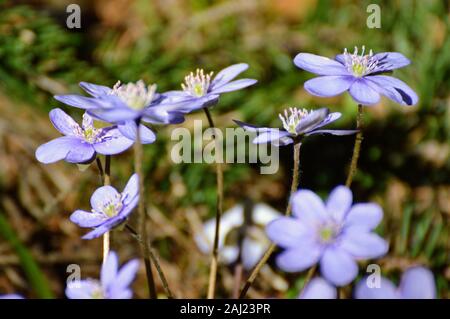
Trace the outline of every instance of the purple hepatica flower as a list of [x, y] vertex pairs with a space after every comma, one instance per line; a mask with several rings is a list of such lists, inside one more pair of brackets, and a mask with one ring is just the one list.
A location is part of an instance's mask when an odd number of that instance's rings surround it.
[[24, 297], [18, 294], [7, 294], [3, 295], [0, 295], [0, 299], [25, 299]]
[[119, 271], [119, 262], [117, 254], [114, 252], [110, 252], [106, 260], [102, 266], [100, 276], [100, 281], [91, 279], [83, 280], [79, 280], [68, 283], [65, 292], [66, 296], [70, 299], [131, 299], [133, 294], [132, 290], [129, 287], [136, 275], [139, 265], [137, 258], [126, 263]]
[[358, 299], [436, 299], [436, 289], [434, 277], [431, 271], [423, 267], [412, 267], [404, 273], [401, 279], [400, 286], [397, 288], [392, 282], [382, 276], [378, 287], [374, 286], [373, 288], [369, 287], [368, 282], [368, 278], [361, 280], [357, 285], [355, 289], [355, 297]]
[[92, 117], [85, 113], [83, 116], [82, 126], [78, 125], [72, 118], [59, 108], [50, 111], [49, 117], [52, 123], [57, 130], [64, 135], [40, 146], [36, 151], [36, 158], [41, 162], [47, 164], [56, 162], [60, 160], [64, 160], [70, 163], [88, 163], [94, 160], [97, 153], [107, 155], [112, 155], [120, 153], [131, 147], [134, 142], [121, 134], [116, 126], [107, 127], [98, 129], [94, 127]]
[[[192, 112], [200, 108], [211, 106], [217, 104], [220, 94], [239, 90], [255, 84], [257, 81], [253, 79], [242, 79], [231, 81], [237, 76], [244, 71], [248, 69], [248, 64], [241, 63], [239, 64], [232, 65], [222, 70], [212, 79], [213, 72], [207, 73], [206, 75], [202, 69], [198, 69], [185, 77], [185, 83], [181, 84], [183, 91], [170, 91], [166, 93], [172, 101], [190, 101], [190, 106]], [[205, 98], [207, 99], [205, 103], [195, 103]]]
[[[135, 83], [121, 84], [120, 81], [115, 84], [113, 88], [84, 82], [80, 82], [80, 86], [93, 97], [86, 97], [78, 95], [66, 95], [54, 96], [57, 100], [68, 105], [84, 109], [91, 115], [100, 120], [113, 123], [117, 123], [118, 128], [123, 135], [133, 140], [136, 140], [136, 121], [141, 120], [144, 122], [154, 124], [174, 124], [184, 122], [184, 114], [189, 112], [191, 107], [198, 104], [201, 105], [207, 101], [210, 97], [206, 97], [197, 101], [174, 101], [170, 99], [164, 94], [157, 93], [155, 84], [146, 86], [142, 79]], [[140, 131], [143, 143], [147, 135], [155, 136], [146, 126], [141, 124]]]
[[309, 282], [301, 293], [298, 297], [300, 299], [337, 299], [337, 289], [332, 285], [322, 278], [316, 277]]
[[235, 120], [238, 125], [249, 131], [261, 133], [253, 140], [253, 144], [271, 143], [278, 146], [287, 145], [295, 142], [299, 142], [304, 136], [308, 136], [316, 134], [322, 134], [345, 135], [353, 134], [357, 132], [356, 130], [325, 130], [320, 128], [335, 121], [342, 115], [338, 112], [329, 113], [328, 108], [323, 108], [316, 110], [308, 111], [305, 109], [301, 110], [296, 108], [291, 108], [284, 111], [284, 117], [281, 113], [279, 116], [282, 122], [284, 129], [262, 127], [258, 127]]
[[95, 228], [81, 238], [86, 239], [91, 239], [96, 238], [109, 231], [125, 221], [132, 211], [137, 205], [139, 199], [138, 188], [138, 174], [133, 174], [129, 180], [122, 193], [119, 193], [113, 186], [103, 186], [97, 189], [93, 194], [90, 200], [92, 208], [91, 212], [81, 210], [77, 210], [70, 215], [70, 220], [81, 227]]
[[366, 56], [364, 45], [359, 56], [357, 47], [352, 55], [345, 50], [344, 53], [336, 56], [335, 60], [307, 53], [301, 53], [296, 56], [294, 60], [296, 66], [307, 71], [320, 75], [319, 77], [309, 80], [304, 84], [305, 89], [311, 94], [322, 97], [329, 97], [338, 95], [348, 90], [350, 94], [357, 103], [364, 105], [372, 105], [378, 103], [380, 99], [380, 94], [402, 105], [413, 105], [418, 102], [418, 98], [415, 92], [405, 83], [393, 77], [381, 74], [406, 66], [411, 62], [401, 54], [396, 52], [387, 52], [375, 54], [371, 51]]
[[280, 268], [289, 272], [300, 272], [319, 262], [323, 277], [334, 285], [341, 286], [348, 284], [355, 278], [358, 272], [358, 267], [355, 260], [375, 258], [384, 255], [388, 250], [388, 244], [380, 237], [372, 232], [382, 219], [382, 208], [376, 204], [370, 203], [363, 203], [352, 205], [352, 194], [349, 188], [342, 186], [338, 186], [331, 193], [325, 204], [316, 194], [308, 190], [299, 190], [291, 197], [293, 217], [282, 217], [270, 223], [265, 230], [272, 241], [286, 250], [278, 256], [277, 263]]

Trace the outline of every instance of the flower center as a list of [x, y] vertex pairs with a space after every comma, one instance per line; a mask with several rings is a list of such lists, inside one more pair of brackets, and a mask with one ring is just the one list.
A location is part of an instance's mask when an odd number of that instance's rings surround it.
[[123, 206], [121, 199], [121, 195], [117, 196], [112, 200], [104, 205], [102, 210], [103, 214], [104, 214], [110, 218], [116, 216], [121, 210]]
[[348, 71], [352, 73], [356, 77], [361, 77], [371, 73], [375, 70], [378, 64], [378, 60], [374, 59], [372, 50], [370, 50], [368, 55], [365, 55], [365, 46], [362, 46], [361, 54], [358, 55], [358, 49], [356, 46], [353, 54], [349, 53], [346, 48], [344, 51], [344, 57], [345, 65]]
[[338, 236], [340, 232], [340, 226], [334, 223], [327, 223], [322, 225], [321, 225], [318, 230], [319, 239], [321, 243], [328, 244], [334, 242]]
[[155, 99], [156, 94], [156, 84], [146, 86], [142, 80], [140, 80], [135, 83], [131, 83], [123, 84], [119, 81], [115, 84], [112, 90], [109, 94], [112, 94], [117, 96], [125, 103], [131, 108], [137, 110], [141, 110], [147, 106]]
[[94, 299], [105, 299], [105, 295], [104, 294], [103, 289], [100, 282], [96, 280], [92, 280], [92, 284], [94, 285], [94, 289], [91, 292], [91, 298]]
[[86, 113], [84, 113], [83, 116], [82, 127], [78, 126], [74, 128], [74, 131], [77, 136], [81, 138], [85, 141], [90, 144], [96, 143], [99, 139], [101, 134], [102, 134], [102, 129], [96, 129], [93, 124], [94, 122], [92, 118]]
[[93, 126], [83, 129], [83, 136], [86, 141], [92, 144], [93, 143], [95, 142], [100, 132], [101, 131], [92, 127]]
[[298, 109], [294, 107], [294, 108], [285, 109], [284, 114], [280, 113], [279, 117], [283, 124], [284, 129], [290, 133], [294, 135], [298, 135], [297, 134], [296, 128], [300, 121], [302, 119], [309, 114], [308, 110], [304, 109]]
[[181, 84], [183, 90], [189, 94], [196, 97], [201, 97], [207, 94], [210, 85], [213, 72], [206, 74], [204, 73], [203, 69], [197, 69], [195, 74], [192, 72], [185, 77], [185, 83]]

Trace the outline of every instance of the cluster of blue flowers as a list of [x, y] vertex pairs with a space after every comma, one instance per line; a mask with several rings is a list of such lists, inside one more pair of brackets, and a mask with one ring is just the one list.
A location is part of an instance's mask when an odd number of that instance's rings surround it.
[[[55, 97], [59, 102], [85, 110], [81, 126], [59, 108], [50, 111], [50, 121], [63, 136], [42, 145], [36, 150], [36, 159], [46, 164], [64, 160], [70, 163], [88, 164], [94, 161], [99, 154], [111, 156], [124, 152], [135, 143], [149, 144], [155, 142], [156, 134], [144, 124], [181, 124], [188, 113], [216, 105], [222, 93], [238, 90], [256, 84], [256, 79], [234, 79], [249, 67], [244, 63], [230, 66], [214, 76], [199, 69], [186, 76], [181, 90], [158, 93], [155, 84], [147, 85], [142, 81], [125, 84], [117, 82], [112, 88], [83, 82], [79, 85], [91, 96], [71, 95], [60, 95]], [[279, 268], [287, 272], [300, 272], [319, 264], [323, 278], [317, 277], [310, 281], [299, 298], [336, 298], [336, 286], [343, 286], [352, 282], [358, 274], [358, 260], [377, 258], [387, 254], [389, 244], [373, 231], [384, 217], [381, 207], [373, 203], [363, 203], [353, 204], [353, 194], [347, 186], [337, 186], [325, 202], [311, 190], [300, 189], [290, 197], [293, 215], [276, 219], [267, 226], [266, 231], [271, 241], [285, 250], [275, 259]], [[400, 104], [412, 105], [418, 102], [417, 94], [402, 81], [382, 74], [409, 64], [409, 60], [399, 53], [365, 53], [364, 47], [360, 55], [357, 48], [353, 54], [346, 52], [336, 56], [335, 60], [306, 53], [299, 53], [293, 61], [298, 67], [320, 76], [305, 82], [305, 89], [311, 94], [324, 97], [334, 96], [347, 91], [359, 105], [375, 105], [383, 95]], [[139, 200], [139, 177], [134, 173], [121, 193], [108, 184], [95, 190], [90, 199], [91, 211], [77, 210], [70, 215], [70, 220], [81, 227], [93, 229], [82, 238], [87, 239], [96, 238], [124, 223], [137, 205]], [[234, 121], [242, 128], [260, 133], [252, 143], [272, 143], [278, 146], [301, 143], [305, 137], [316, 134], [353, 135], [358, 130], [330, 130], [323, 127], [337, 120], [342, 115], [338, 112], [330, 112], [328, 108], [309, 110], [292, 107], [279, 115], [282, 128], [259, 127], [238, 121]], [[129, 287], [135, 276], [139, 265], [137, 260], [130, 261], [119, 271], [117, 254], [111, 251], [102, 265], [100, 280], [81, 280], [67, 284], [66, 293], [67, 298], [132, 298], [132, 292]], [[434, 281], [428, 270], [415, 268], [406, 272], [399, 289], [386, 279], [382, 279], [382, 290], [372, 290], [363, 284], [357, 285], [356, 298], [411, 298], [434, 297]], [[428, 289], [420, 292], [412, 282], [417, 277]], [[98, 128], [94, 127], [94, 120], [110, 123], [107, 127]]]

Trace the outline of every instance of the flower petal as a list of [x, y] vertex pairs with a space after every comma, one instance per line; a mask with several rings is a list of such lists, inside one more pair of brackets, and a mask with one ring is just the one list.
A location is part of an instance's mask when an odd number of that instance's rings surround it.
[[[134, 142], [135, 141], [137, 140], [137, 126], [135, 121], [126, 121], [117, 125], [120, 132], [121, 133], [127, 138]], [[141, 143], [144, 144], [148, 144], [153, 143], [156, 139], [156, 135], [146, 126], [142, 124], [141, 123], [139, 127], [140, 129], [140, 135]]]
[[283, 138], [287, 138], [292, 134], [288, 132], [283, 130], [277, 129], [270, 129], [270, 130], [262, 132], [255, 138], [254, 138], [252, 142], [253, 144], [257, 144], [274, 143], [274, 145], [278, 146], [279, 145], [286, 145], [292, 143], [293, 141], [291, 138], [282, 140]]
[[108, 94], [112, 91], [109, 87], [86, 82], [80, 82], [79, 84], [81, 88], [89, 94], [94, 97], [98, 97], [99, 96]]
[[137, 174], [136, 173], [131, 176], [126, 185], [122, 193], [122, 198], [123, 204], [127, 205], [139, 195], [139, 178]]
[[[245, 270], [250, 270], [260, 261], [264, 254], [270, 246], [269, 242], [262, 241], [259, 239], [256, 240], [248, 237], [244, 237], [242, 244], [242, 263]], [[239, 255], [239, 251], [238, 247], [233, 247], [237, 249], [237, 253], [235, 261]]]
[[356, 299], [398, 299], [398, 294], [395, 286], [392, 282], [387, 279], [383, 277], [380, 278], [379, 287], [376, 286], [369, 282], [370, 277], [365, 277], [357, 283], [354, 294]]
[[95, 151], [100, 154], [107, 155], [113, 155], [121, 153], [129, 148], [134, 144], [133, 140], [129, 139], [122, 135], [118, 128], [114, 127], [114, 128], [103, 129], [106, 133], [102, 137], [101, 142], [93, 144]]
[[357, 264], [351, 256], [346, 251], [336, 248], [333, 247], [326, 249], [321, 259], [320, 264], [321, 273], [325, 279], [337, 286], [343, 286], [348, 284], [357, 276], [358, 272], [358, 268]]
[[310, 233], [307, 227], [295, 218], [287, 217], [281, 217], [269, 223], [266, 228], [266, 233], [270, 240], [280, 246], [284, 248], [293, 248], [305, 240], [305, 236]]
[[92, 299], [93, 292], [97, 289], [99, 288], [98, 287], [94, 281], [90, 280], [77, 280], [68, 283], [65, 290], [65, 294], [68, 299]]
[[121, 291], [126, 290], [135, 278], [139, 267], [139, 262], [137, 259], [133, 259], [121, 267], [121, 268], [113, 280], [108, 288], [112, 291], [115, 296]]
[[101, 268], [101, 269], [100, 277], [102, 286], [105, 290], [109, 285], [113, 284], [118, 274], [119, 260], [117, 255], [114, 251], [110, 251], [108, 255]]
[[403, 274], [399, 288], [400, 292], [401, 298], [406, 299], [436, 299], [436, 287], [434, 278], [433, 273], [429, 270], [423, 267], [411, 267]]
[[221, 86], [212, 90], [211, 91], [212, 94], [219, 94], [223, 93], [230, 92], [242, 89], [255, 84], [256, 82], [257, 84], [257, 80], [251, 79], [240, 79], [228, 83]]
[[400, 68], [401, 68], [410, 64], [410, 60], [406, 58], [403, 54], [396, 52], [381, 52], [383, 53], [378, 53], [373, 56], [373, 58], [377, 59], [378, 63], [376, 70], [373, 72], [385, 72]]
[[[46, 143], [38, 147], [35, 154], [38, 161], [45, 164], [53, 163], [61, 160], [65, 159], [70, 162], [77, 163], [82, 163], [87, 161], [92, 158], [94, 154], [94, 150], [87, 144], [83, 143], [79, 138], [70, 136], [63, 136], [65, 137], [60, 137]], [[79, 160], [78, 162], [75, 160]]]
[[50, 120], [54, 126], [58, 131], [64, 135], [72, 136], [76, 136], [76, 132], [80, 130], [80, 126], [67, 114], [62, 110], [58, 108], [57, 108], [50, 110], [49, 116]]
[[381, 222], [383, 215], [382, 209], [379, 205], [372, 203], [358, 203], [353, 206], [348, 213], [345, 219], [344, 227], [356, 227], [360, 228], [365, 229], [369, 231], [373, 229]]
[[329, 217], [324, 204], [321, 198], [313, 192], [309, 190], [298, 190], [291, 198], [293, 215], [299, 219], [300, 221], [304, 221], [310, 225], [312, 224], [316, 225], [316, 222], [325, 220]]
[[301, 299], [337, 299], [337, 289], [321, 277], [316, 277], [311, 280], [306, 286], [298, 298]]
[[286, 250], [277, 256], [276, 262], [279, 268], [287, 272], [300, 272], [310, 267], [316, 263], [319, 259], [321, 255], [322, 251], [320, 247], [313, 242], [309, 241], [308, 242], [304, 242], [294, 248], [291, 248]]
[[349, 89], [353, 82], [355, 81], [353, 77], [349, 76], [321, 76], [316, 78], [311, 79], [305, 82], [304, 87], [310, 94], [321, 97], [330, 97], [338, 95]]
[[299, 53], [294, 59], [294, 64], [298, 67], [309, 72], [314, 73], [320, 75], [349, 75], [348, 70], [340, 63], [332, 59], [312, 54], [306, 53]]
[[339, 136], [350, 135], [354, 134], [358, 132], [358, 130], [314, 130], [305, 134], [305, 136], [307, 136], [319, 134], [328, 134], [335, 135]]
[[225, 84], [229, 82], [239, 75], [239, 74], [248, 69], [248, 64], [244, 63], [238, 63], [240, 64], [235, 64], [228, 67], [222, 70], [218, 73], [217, 74], [212, 81], [210, 88], [211, 91], [219, 88]]
[[322, 123], [328, 115], [329, 113], [329, 109], [327, 108], [321, 108], [317, 110], [314, 110], [306, 115], [304, 118], [300, 119], [300, 120], [295, 129], [298, 134], [309, 131], [313, 128], [318, 126], [318, 124]]
[[58, 95], [54, 96], [55, 99], [67, 105], [83, 109], [90, 109], [99, 107], [97, 99], [89, 97], [84, 97], [86, 96], [71, 94], [73, 95]]
[[338, 246], [343, 249], [349, 253], [354, 257], [360, 259], [367, 259], [378, 258], [384, 256], [388, 251], [389, 246], [387, 242], [375, 233], [371, 233], [362, 231], [350, 231], [345, 233], [341, 236], [341, 240]]
[[323, 121], [319, 123], [310, 130], [314, 130], [327, 125], [335, 121], [341, 117], [341, 113], [337, 112], [332, 112], [334, 113], [329, 113]]
[[77, 210], [71, 214], [70, 219], [71, 221], [81, 227], [95, 227], [99, 225], [105, 221], [105, 216], [102, 214], [84, 211], [82, 210]]
[[92, 145], [79, 139], [77, 144], [74, 143], [73, 147], [66, 156], [65, 160], [70, 163], [88, 163], [94, 160], [95, 158], [95, 151]]
[[125, 219], [123, 218], [119, 215], [116, 216], [111, 218], [107, 220], [107, 221], [100, 225], [90, 232], [86, 234], [82, 237], [82, 239], [89, 240], [97, 238], [101, 236], [115, 227], [123, 222]]
[[380, 95], [377, 91], [373, 89], [371, 85], [367, 83], [365, 79], [358, 79], [350, 86], [349, 92], [353, 99], [358, 103], [364, 105], [372, 105], [378, 103], [380, 99]]
[[352, 192], [348, 187], [344, 186], [336, 186], [330, 194], [326, 202], [326, 206], [328, 213], [334, 217], [338, 221], [342, 221], [347, 213], [351, 207], [353, 199]]
[[272, 130], [272, 128], [265, 127], [261, 127], [251, 124], [239, 121], [240, 120], [233, 120], [237, 125], [245, 129], [246, 130], [254, 132], [263, 132]]
[[382, 75], [378, 75], [374, 76], [370, 76], [365, 79], [375, 84], [379, 92], [389, 98], [398, 103], [402, 105], [415, 105], [418, 101], [418, 97], [416, 93], [406, 84], [402, 81], [390, 76]]
[[142, 115], [142, 111], [135, 110], [130, 108], [123, 102], [117, 97], [112, 95], [107, 95], [100, 98], [96, 98], [99, 107], [89, 109], [89, 114], [98, 119], [106, 122], [113, 123], [118, 123], [130, 120], [134, 120]]
[[133, 295], [133, 291], [130, 289], [125, 289], [121, 290], [115, 290], [109, 293], [109, 299], [132, 299]]
[[93, 210], [98, 212], [102, 212], [104, 208], [105, 205], [109, 203], [113, 203], [117, 202], [118, 198], [120, 198], [120, 195], [114, 187], [107, 185], [108, 186], [103, 186], [96, 189], [96, 190], [92, 195], [90, 201]]

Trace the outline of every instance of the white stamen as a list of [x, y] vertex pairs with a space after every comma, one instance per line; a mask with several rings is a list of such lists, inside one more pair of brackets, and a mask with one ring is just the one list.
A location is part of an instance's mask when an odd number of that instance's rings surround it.
[[362, 46], [362, 49], [360, 55], [358, 55], [358, 47], [355, 47], [353, 54], [348, 53], [347, 49], [345, 48], [343, 53], [344, 57], [345, 66], [347, 67], [348, 71], [352, 73], [355, 77], [361, 77], [371, 73], [377, 68], [378, 64], [378, 60], [373, 58], [373, 52], [374, 51], [370, 50], [368, 55], [365, 55], [365, 46]]
[[115, 84], [112, 90], [109, 94], [112, 94], [117, 96], [131, 108], [136, 110], [140, 110], [147, 106], [154, 100], [157, 86], [154, 84], [146, 86], [142, 80], [140, 80], [135, 83], [131, 83], [123, 84], [119, 81]]
[[122, 201], [121, 199], [121, 195], [119, 194], [104, 204], [101, 212], [109, 218], [116, 216], [121, 210], [123, 207]]
[[279, 117], [283, 124], [283, 126], [286, 130], [292, 134], [297, 135], [297, 133], [296, 128], [301, 119], [308, 115], [309, 111], [305, 109], [298, 109], [294, 107], [294, 108], [290, 107], [292, 108], [286, 109], [284, 111], [284, 115], [280, 112]]
[[205, 95], [208, 91], [211, 82], [211, 78], [213, 74], [213, 71], [206, 75], [202, 69], [197, 69], [195, 74], [192, 72], [185, 77], [185, 83], [181, 84], [183, 90], [193, 96], [197, 97], [201, 97]]

